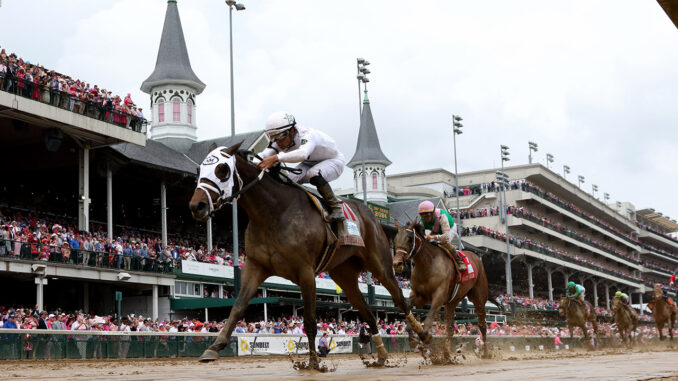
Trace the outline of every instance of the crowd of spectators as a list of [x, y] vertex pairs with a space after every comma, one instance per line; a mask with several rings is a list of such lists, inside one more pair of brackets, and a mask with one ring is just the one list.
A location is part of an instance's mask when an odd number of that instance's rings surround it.
[[[632, 274], [590, 259], [586, 257], [571, 253], [548, 245], [542, 242], [512, 235], [509, 235], [509, 242], [513, 245], [519, 248], [524, 248], [554, 257], [566, 261], [625, 278], [638, 282], [642, 282], [642, 279]], [[483, 235], [501, 241], [506, 241], [506, 234], [501, 232], [496, 231], [485, 226], [474, 226], [470, 227], [465, 227], [462, 231], [462, 236], [466, 236]]]
[[58, 73], [41, 65], [34, 65], [13, 53], [7, 53], [4, 48], [0, 50], [0, 90], [9, 92], [96, 119], [114, 124], [140, 132], [147, 123], [141, 108], [133, 102], [129, 93], [123, 98], [106, 89], [66, 75]]
[[657, 229], [655, 229], [648, 225], [643, 224], [639, 222], [636, 222], [636, 225], [642, 229], [649, 231], [662, 236], [674, 242], [678, 243], [678, 239], [676, 237], [661, 231]]

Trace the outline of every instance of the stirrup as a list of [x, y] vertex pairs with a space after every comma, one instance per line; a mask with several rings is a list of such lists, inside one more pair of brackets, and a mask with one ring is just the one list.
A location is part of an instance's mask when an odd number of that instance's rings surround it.
[[335, 209], [337, 210], [332, 209], [330, 210], [330, 214], [328, 215], [328, 219], [332, 222], [339, 222], [345, 220], [345, 217], [343, 211], [341, 208]]

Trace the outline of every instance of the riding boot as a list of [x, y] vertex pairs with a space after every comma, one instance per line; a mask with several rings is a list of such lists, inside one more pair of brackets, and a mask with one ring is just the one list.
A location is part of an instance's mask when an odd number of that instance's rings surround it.
[[450, 252], [454, 258], [456, 263], [457, 263], [459, 270], [463, 272], [467, 270], [466, 266], [463, 260], [458, 254], [456, 250], [453, 245], [449, 242], [441, 242], [440, 245], [441, 246]]
[[311, 178], [310, 181], [311, 184], [315, 185], [318, 191], [325, 200], [331, 209], [329, 217], [328, 217], [331, 222], [343, 221], [345, 219], [343, 211], [341, 206], [330, 185], [322, 176], [318, 175]]

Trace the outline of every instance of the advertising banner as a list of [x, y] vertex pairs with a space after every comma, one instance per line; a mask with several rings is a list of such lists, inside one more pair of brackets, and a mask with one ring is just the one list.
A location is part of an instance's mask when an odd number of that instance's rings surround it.
[[[251, 336], [237, 336], [238, 342], [238, 356], [260, 355], [301, 354], [307, 354], [309, 351], [308, 344], [308, 340], [306, 336], [290, 335], [262, 336]], [[352, 336], [341, 336], [329, 337], [330, 345], [330, 354], [339, 353], [352, 353]], [[317, 349], [320, 338], [316, 336], [315, 348]]]

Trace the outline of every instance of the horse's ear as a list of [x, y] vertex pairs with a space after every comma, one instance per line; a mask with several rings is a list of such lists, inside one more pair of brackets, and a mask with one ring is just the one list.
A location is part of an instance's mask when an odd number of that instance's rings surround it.
[[221, 151], [227, 154], [232, 156], [233, 155], [237, 152], [241, 145], [242, 145], [243, 141], [241, 141]]
[[401, 230], [401, 226], [396, 218], [395, 223], [395, 225], [397, 230]]
[[217, 142], [213, 142], [210, 146], [209, 145], [208, 152], [212, 152], [214, 150], [218, 147], [216, 143]]

